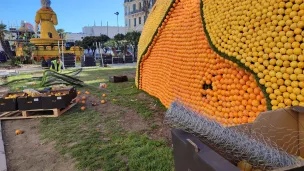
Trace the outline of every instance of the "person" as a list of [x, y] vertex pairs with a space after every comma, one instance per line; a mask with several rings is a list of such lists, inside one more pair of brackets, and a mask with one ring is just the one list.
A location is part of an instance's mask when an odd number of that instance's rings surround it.
[[47, 67], [48, 65], [44, 57], [42, 57], [41, 64], [42, 67]]
[[51, 62], [51, 65], [50, 70], [57, 72], [61, 72], [63, 68], [62, 62], [59, 57], [55, 57], [57, 58]]

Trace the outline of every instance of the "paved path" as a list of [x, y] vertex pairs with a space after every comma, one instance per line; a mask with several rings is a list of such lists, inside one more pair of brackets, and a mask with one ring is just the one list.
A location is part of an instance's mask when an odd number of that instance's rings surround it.
[[2, 133], [1, 120], [0, 123], [0, 171], [7, 171], [6, 157], [5, 154], [4, 145], [2, 137]]

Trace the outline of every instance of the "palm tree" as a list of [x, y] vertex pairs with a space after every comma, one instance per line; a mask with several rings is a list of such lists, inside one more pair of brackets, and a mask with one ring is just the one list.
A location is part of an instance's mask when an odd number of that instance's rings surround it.
[[145, 16], [148, 17], [150, 10], [150, 9], [156, 2], [156, 0], [143, 0], [143, 11], [145, 12]]
[[61, 39], [65, 39], [66, 33], [64, 29], [57, 29], [57, 33], [58, 33]]
[[5, 34], [3, 34], [7, 32], [6, 27], [6, 25], [1, 23], [0, 24], [0, 43], [2, 46], [5, 54], [9, 59], [13, 59], [13, 54], [12, 56], [11, 50], [7, 43], [5, 41]]

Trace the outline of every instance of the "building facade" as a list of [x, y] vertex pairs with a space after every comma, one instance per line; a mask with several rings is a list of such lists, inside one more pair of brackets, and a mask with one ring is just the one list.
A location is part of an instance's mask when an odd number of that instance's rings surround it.
[[[142, 31], [144, 24], [147, 18], [144, 8], [144, 0], [125, 0], [124, 3], [125, 21], [126, 32], [135, 31]], [[150, 10], [156, 0], [150, 0], [149, 8]]]
[[113, 37], [119, 33], [122, 34], [126, 34], [126, 29], [125, 27], [109, 26], [87, 26], [82, 28], [83, 33], [67, 33], [66, 36], [66, 40], [69, 42], [81, 41], [84, 38], [88, 36], [99, 36], [102, 34], [106, 35], [111, 38], [115, 38]]
[[115, 35], [120, 34], [126, 34], [126, 29], [125, 27], [109, 26], [87, 26], [82, 28], [84, 34], [86, 34], [88, 36], [100, 36], [102, 34], [106, 35], [111, 38], [114, 38]]

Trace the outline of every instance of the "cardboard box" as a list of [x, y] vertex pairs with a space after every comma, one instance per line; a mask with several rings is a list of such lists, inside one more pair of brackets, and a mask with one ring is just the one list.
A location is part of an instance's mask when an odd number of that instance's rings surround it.
[[[304, 146], [304, 107], [290, 107], [292, 108], [281, 109], [274, 111], [262, 112], [257, 118], [254, 123], [227, 128], [230, 129], [246, 130], [249, 134], [254, 131], [257, 133], [269, 138], [271, 142], [276, 144], [280, 148], [286, 151], [290, 154], [303, 157], [304, 158], [304, 148], [300, 148]], [[180, 130], [172, 129], [172, 138], [174, 149], [174, 158], [176, 171], [234, 171], [239, 170], [238, 168], [205, 144], [196, 137], [194, 135], [186, 133]], [[300, 166], [293, 166], [277, 169], [274, 171], [304, 171], [304, 164]]]

